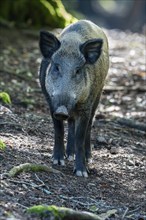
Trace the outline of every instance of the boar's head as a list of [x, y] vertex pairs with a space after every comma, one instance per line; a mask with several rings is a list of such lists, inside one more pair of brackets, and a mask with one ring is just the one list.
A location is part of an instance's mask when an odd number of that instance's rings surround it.
[[52, 34], [45, 31], [41, 31], [40, 36], [40, 49], [43, 57], [49, 61], [48, 67], [46, 71], [45, 84], [46, 90], [50, 98], [51, 106], [52, 107], [54, 116], [58, 119], [66, 119], [75, 113], [77, 107], [87, 102], [90, 97], [91, 92], [93, 83], [92, 74], [94, 74], [95, 64], [100, 56], [102, 47], [102, 39], [91, 39], [84, 41], [82, 39], [78, 34], [69, 33], [65, 35], [59, 39]]

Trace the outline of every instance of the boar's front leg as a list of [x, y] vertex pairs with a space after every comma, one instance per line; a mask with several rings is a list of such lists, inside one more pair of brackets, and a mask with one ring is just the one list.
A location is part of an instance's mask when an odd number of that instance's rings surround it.
[[68, 134], [67, 143], [66, 152], [68, 160], [70, 161], [74, 160], [75, 148], [74, 144], [75, 146], [75, 121], [73, 119], [69, 119], [68, 122]]
[[85, 151], [85, 143], [86, 133], [89, 121], [87, 113], [86, 115], [81, 116], [76, 119], [75, 124], [75, 156], [76, 154], [75, 163], [75, 172], [77, 176], [81, 176], [88, 177], [87, 168], [86, 168]]
[[55, 132], [55, 141], [53, 153], [53, 164], [65, 165], [64, 160], [65, 149], [64, 148], [64, 128], [63, 121], [59, 120], [56, 120], [53, 116], [53, 120]]

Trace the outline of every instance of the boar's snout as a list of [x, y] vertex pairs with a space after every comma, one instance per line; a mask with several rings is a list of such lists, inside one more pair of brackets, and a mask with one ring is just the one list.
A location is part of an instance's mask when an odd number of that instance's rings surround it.
[[68, 111], [66, 107], [63, 105], [59, 107], [58, 107], [54, 113], [54, 117], [59, 120], [67, 120], [69, 117]]

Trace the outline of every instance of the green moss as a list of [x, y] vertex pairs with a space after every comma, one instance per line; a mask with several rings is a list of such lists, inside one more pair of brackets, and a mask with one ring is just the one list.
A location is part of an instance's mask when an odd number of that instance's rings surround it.
[[9, 94], [5, 92], [0, 92], [0, 99], [2, 99], [2, 101], [6, 104], [11, 104], [11, 100]]
[[42, 171], [50, 173], [51, 172], [55, 173], [59, 173], [61, 172], [45, 165], [40, 164], [26, 163], [25, 164], [21, 164], [17, 166], [14, 166], [9, 172], [9, 176], [13, 177], [21, 173], [22, 172], [31, 172], [29, 171], [36, 172], [40, 172]]
[[34, 214], [38, 214], [38, 215], [47, 217], [47, 215], [49, 215], [50, 212], [55, 218], [55, 220], [62, 219], [63, 219], [64, 215], [64, 214], [59, 212], [58, 207], [54, 206], [55, 205], [50, 206], [40, 205], [35, 205], [37, 206], [33, 206], [27, 209], [28, 213]]

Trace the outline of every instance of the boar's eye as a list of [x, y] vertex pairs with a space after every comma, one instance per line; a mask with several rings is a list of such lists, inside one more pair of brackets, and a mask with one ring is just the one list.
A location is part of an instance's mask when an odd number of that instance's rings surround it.
[[54, 70], [55, 72], [59, 72], [59, 65], [58, 64], [54, 64]]
[[77, 68], [75, 72], [77, 73], [75, 74], [80, 74], [81, 70], [81, 68]]
[[55, 79], [59, 76], [61, 76], [60, 70], [60, 66], [58, 64], [52, 63], [52, 67], [51, 72], [53, 78]]

